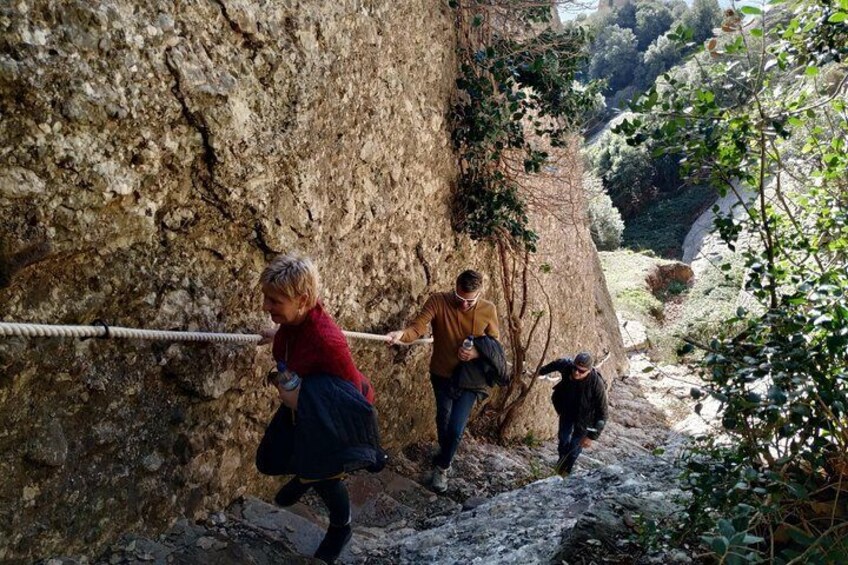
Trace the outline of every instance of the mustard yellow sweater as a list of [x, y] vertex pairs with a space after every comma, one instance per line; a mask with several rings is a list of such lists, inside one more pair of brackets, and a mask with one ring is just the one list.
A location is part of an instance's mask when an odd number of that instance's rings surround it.
[[457, 353], [464, 339], [470, 335], [476, 337], [487, 335], [496, 339], [500, 336], [495, 305], [487, 300], [480, 299], [469, 311], [462, 312], [457, 304], [452, 292], [431, 294], [420, 312], [405, 329], [402, 341], [407, 342], [417, 339], [426, 334], [428, 325], [432, 324], [433, 350], [430, 366], [431, 373], [449, 379], [459, 362]]

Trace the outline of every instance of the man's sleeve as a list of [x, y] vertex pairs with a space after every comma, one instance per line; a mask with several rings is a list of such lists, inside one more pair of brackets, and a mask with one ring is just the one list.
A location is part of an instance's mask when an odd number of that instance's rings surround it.
[[594, 408], [595, 420], [593, 427], [598, 431], [587, 434], [588, 438], [596, 441], [606, 424], [608, 417], [608, 406], [605, 382], [599, 373], [595, 383], [594, 399], [595, 403]]
[[559, 372], [564, 375], [571, 367], [572, 361], [568, 358], [562, 358], [553, 361], [547, 364], [540, 368], [539, 375], [546, 375], [550, 373], [555, 371]]
[[404, 333], [401, 341], [406, 342], [414, 341], [427, 333], [429, 324], [437, 314], [438, 308], [437, 299], [435, 295], [431, 295], [426, 302], [422, 309], [404, 330]]
[[495, 339], [499, 339], [499, 327], [496, 309], [493, 306], [491, 318], [488, 323], [484, 331], [485, 334]]

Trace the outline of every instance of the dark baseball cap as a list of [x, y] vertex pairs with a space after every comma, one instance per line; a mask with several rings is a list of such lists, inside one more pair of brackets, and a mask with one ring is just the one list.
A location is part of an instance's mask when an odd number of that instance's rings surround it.
[[591, 354], [587, 352], [580, 352], [574, 359], [574, 365], [586, 369], [591, 369], [594, 364], [594, 360]]

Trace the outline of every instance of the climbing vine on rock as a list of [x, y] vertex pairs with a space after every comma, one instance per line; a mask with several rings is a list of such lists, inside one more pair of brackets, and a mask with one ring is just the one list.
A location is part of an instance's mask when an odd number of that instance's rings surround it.
[[595, 102], [593, 89], [576, 86], [575, 75], [585, 58], [586, 38], [582, 30], [555, 31], [552, 27], [552, 3], [522, 0], [457, 0], [450, 3], [455, 12], [460, 37], [458, 51], [459, 59], [458, 98], [453, 109], [453, 140], [461, 159], [461, 173], [455, 197], [455, 224], [458, 229], [479, 240], [507, 239], [534, 252], [538, 236], [529, 224], [526, 189], [521, 182], [522, 175], [539, 173], [549, 160], [549, 148], [563, 147], [570, 132]]

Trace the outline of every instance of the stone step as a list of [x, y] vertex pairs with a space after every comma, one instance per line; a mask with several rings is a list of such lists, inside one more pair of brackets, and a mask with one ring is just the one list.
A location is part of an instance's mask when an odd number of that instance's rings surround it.
[[[281, 564], [286, 565], [305, 565], [322, 563], [314, 558], [301, 556], [295, 545], [285, 536], [277, 535], [236, 516], [217, 513], [211, 517], [210, 522], [204, 524], [192, 523], [185, 519], [179, 520], [156, 540], [133, 534], [125, 535], [99, 558], [93, 561], [98, 564], [120, 565], [240, 565], [246, 563], [261, 565]], [[47, 560], [50, 565], [78, 562]]]
[[[446, 497], [437, 495], [418, 483], [391, 471], [385, 470], [377, 474], [360, 473], [349, 477], [345, 481], [350, 494], [352, 523], [354, 530], [353, 540], [340, 557], [341, 563], [354, 563], [379, 553], [388, 535], [397, 541], [442, 521], [461, 511], [461, 505]], [[246, 497], [235, 502], [227, 510], [227, 516], [232, 520], [244, 522], [272, 539], [284, 542], [303, 555], [312, 555], [323, 537], [328, 523], [325, 507], [313, 496], [307, 495], [304, 499], [311, 500], [310, 504], [299, 503], [287, 508], [282, 508], [252, 497]]]
[[245, 497], [232, 504], [227, 511], [227, 515], [245, 523], [260, 531], [269, 538], [289, 546], [298, 554], [309, 556], [313, 555], [324, 536], [326, 528], [326, 523], [322, 524], [320, 517], [315, 516], [309, 517], [309, 508], [299, 504], [297, 510], [293, 511], [270, 504], [253, 497]]

